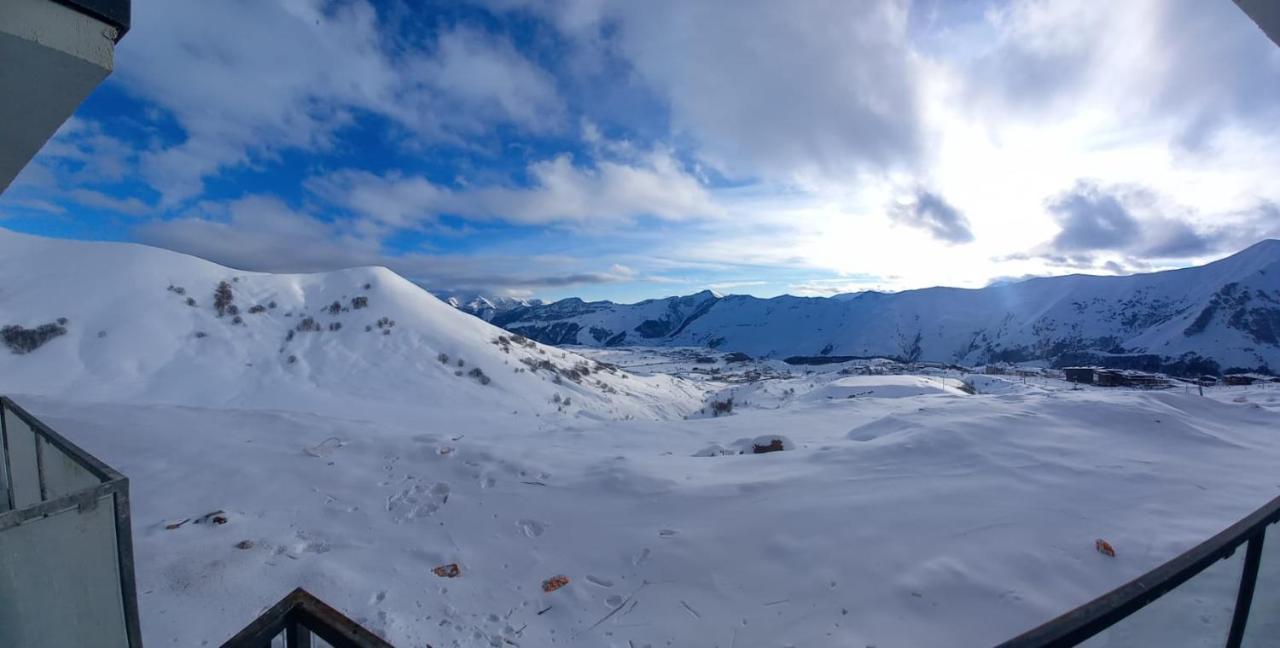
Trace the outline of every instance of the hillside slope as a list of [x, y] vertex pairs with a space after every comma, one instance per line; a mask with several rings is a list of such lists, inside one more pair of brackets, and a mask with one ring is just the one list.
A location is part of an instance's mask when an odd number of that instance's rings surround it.
[[1043, 361], [1060, 365], [1087, 362], [1189, 373], [1211, 373], [1234, 368], [1280, 370], [1280, 241], [1269, 240], [1222, 260], [1200, 267], [1121, 277], [1077, 275], [1037, 279], [980, 289], [931, 288], [890, 294], [870, 292], [829, 298], [720, 296], [710, 292], [630, 304], [568, 300], [540, 306], [519, 307], [489, 316], [490, 322], [550, 344], [688, 346], [707, 346], [767, 357], [887, 356], [913, 360], [978, 364], [995, 361]]
[[[0, 392], [50, 395], [72, 399], [167, 403], [219, 407], [286, 409], [366, 417], [388, 408], [410, 411], [426, 409], [448, 416], [476, 413], [577, 414], [606, 418], [679, 416], [699, 406], [698, 390], [670, 377], [637, 377], [567, 352], [520, 339], [456, 310], [386, 268], [366, 267], [325, 273], [285, 275], [240, 272], [186, 255], [138, 245], [52, 240], [0, 231], [0, 320], [7, 349], [0, 349]], [[220, 316], [214, 294], [222, 281], [230, 288]]]

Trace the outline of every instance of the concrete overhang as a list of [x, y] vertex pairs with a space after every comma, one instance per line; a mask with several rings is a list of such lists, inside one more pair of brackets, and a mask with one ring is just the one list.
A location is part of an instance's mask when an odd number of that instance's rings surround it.
[[114, 46], [129, 28], [130, 0], [1, 0], [0, 5], [0, 192], [7, 188], [17, 174], [79, 105], [113, 69]]
[[1273, 42], [1280, 46], [1280, 0], [1235, 0], [1236, 4], [1252, 19]]

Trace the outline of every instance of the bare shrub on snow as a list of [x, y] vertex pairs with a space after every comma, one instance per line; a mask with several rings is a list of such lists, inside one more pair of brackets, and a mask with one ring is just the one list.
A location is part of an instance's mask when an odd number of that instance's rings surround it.
[[220, 317], [226, 314], [228, 307], [231, 306], [234, 298], [230, 284], [224, 280], [220, 282], [215, 289], [214, 296], [214, 307]]
[[25, 328], [19, 325], [9, 325], [0, 329], [0, 337], [8, 348], [15, 354], [25, 354], [35, 350], [50, 340], [66, 333], [66, 318], [60, 318], [57, 323], [49, 323], [30, 329]]

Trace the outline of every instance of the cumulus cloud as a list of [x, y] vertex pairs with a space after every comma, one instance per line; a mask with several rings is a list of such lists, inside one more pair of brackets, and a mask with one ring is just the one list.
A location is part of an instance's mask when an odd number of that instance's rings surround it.
[[494, 2], [501, 6], [524, 6], [546, 15], [592, 59], [619, 61], [627, 74], [633, 74], [669, 108], [672, 129], [697, 143], [699, 157], [731, 175], [784, 180], [823, 178], [846, 180], [859, 170], [911, 165], [920, 150], [915, 64], [907, 40], [907, 0], [883, 0], [782, 3], [771, 0], [725, 0], [716, 2], [584, 0], [571, 3]]
[[1059, 252], [1077, 252], [1124, 249], [1128, 248], [1141, 239], [1142, 234], [1137, 220], [1121, 202], [1121, 198], [1115, 190], [1105, 190], [1093, 182], [1081, 181], [1072, 189], [1049, 200], [1046, 206], [1062, 229], [1052, 241], [1052, 247]]
[[410, 226], [443, 214], [527, 224], [566, 222], [593, 223], [634, 219], [643, 215], [672, 220], [719, 215], [722, 211], [702, 184], [679, 164], [670, 153], [657, 150], [630, 160], [597, 160], [594, 165], [578, 165], [567, 153], [528, 165], [528, 186], [484, 185], [456, 188], [443, 187], [423, 177], [392, 174], [382, 176], [364, 171], [344, 171], [313, 179], [308, 185], [316, 194], [357, 213], [392, 226]]
[[425, 141], [457, 140], [503, 124], [538, 133], [555, 127], [564, 109], [549, 75], [521, 55], [501, 37], [460, 26], [444, 26], [424, 43], [385, 31], [373, 6], [364, 0], [336, 3], [311, 0], [284, 2], [205, 2], [198, 0], [157, 0], [139, 5], [134, 30], [119, 48], [115, 80], [130, 92], [165, 110], [184, 132], [182, 140], [145, 153], [142, 169], [170, 205], [199, 194], [208, 175], [291, 149], [311, 150], [331, 146], [338, 130], [352, 122], [357, 111], [382, 116]]
[[72, 206], [131, 216], [142, 216], [155, 211], [151, 203], [127, 192], [121, 186], [136, 173], [138, 161], [137, 151], [129, 142], [108, 133], [99, 122], [72, 116], [54, 135], [41, 151], [40, 156], [23, 170], [6, 195], [14, 196], [11, 204], [49, 213], [64, 214]]
[[934, 239], [953, 244], [972, 242], [974, 238], [968, 219], [958, 210], [938, 195], [923, 188], [917, 188], [907, 201], [894, 204], [889, 210], [889, 216], [894, 222], [927, 231]]
[[605, 263], [600, 270], [584, 269], [582, 260], [544, 255], [479, 254], [463, 255], [417, 253], [388, 254], [377, 237], [365, 235], [349, 222], [325, 220], [293, 208], [274, 197], [253, 195], [232, 201], [199, 203], [179, 218], [140, 224], [133, 230], [139, 241], [199, 257], [243, 270], [275, 272], [316, 272], [348, 267], [374, 265], [385, 266], [430, 290], [443, 292], [478, 291], [488, 294], [527, 294], [528, 290], [632, 281], [640, 275], [626, 266]]
[[[1055, 266], [1084, 268], [1095, 267], [1115, 272], [1146, 270], [1154, 260], [1194, 259], [1234, 252], [1265, 238], [1280, 235], [1280, 212], [1273, 203], [1263, 201], [1254, 208], [1236, 212], [1205, 215], [1177, 205], [1145, 188], [1128, 185], [1106, 185], [1090, 180], [1081, 180], [1071, 189], [1049, 199], [1045, 207], [1059, 225], [1060, 231], [1039, 255]], [[1188, 221], [1211, 223], [1197, 227]], [[1179, 217], [1166, 216], [1165, 212], [1177, 213]]]
[[1038, 112], [1044, 118], [1056, 113], [1078, 112], [1083, 105], [1103, 110], [1123, 120], [1146, 119], [1167, 123], [1166, 142], [1192, 150], [1207, 146], [1221, 127], [1240, 124], [1257, 132], [1270, 132], [1280, 115], [1280, 57], [1275, 56], [1274, 46], [1234, 3], [1191, 0], [1136, 0], [1120, 3], [1063, 3], [1050, 0], [1013, 0], [989, 8], [985, 15], [986, 38], [973, 43], [980, 53], [967, 65], [967, 96], [995, 118], [1003, 111]]

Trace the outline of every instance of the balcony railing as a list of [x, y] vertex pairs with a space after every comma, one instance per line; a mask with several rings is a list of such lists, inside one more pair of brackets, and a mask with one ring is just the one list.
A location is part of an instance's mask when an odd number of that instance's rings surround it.
[[127, 479], [70, 442], [5, 397], [0, 397], [0, 647], [61, 646], [141, 647], [134, 575]]
[[1101, 647], [1142, 646], [1225, 646], [1229, 648], [1255, 648], [1280, 646], [1280, 529], [1272, 529], [1271, 543], [1265, 543], [1268, 528], [1280, 522], [1280, 496], [1252, 514], [1199, 545], [1134, 580], [1039, 627], [1002, 644], [999, 648], [1065, 647], [1081, 645]]
[[267, 648], [274, 645], [274, 639], [283, 639], [286, 648], [312, 648], [312, 634], [333, 648], [393, 648], [390, 644], [299, 587], [266, 611], [248, 626], [222, 645], [222, 648]]

